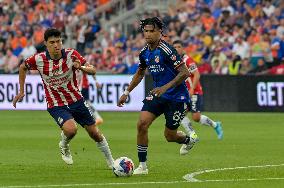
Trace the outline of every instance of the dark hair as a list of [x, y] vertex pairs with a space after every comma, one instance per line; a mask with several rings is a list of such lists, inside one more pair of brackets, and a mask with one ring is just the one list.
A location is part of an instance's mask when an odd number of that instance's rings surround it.
[[57, 37], [61, 37], [61, 33], [58, 29], [54, 28], [49, 28], [45, 31], [44, 36], [44, 40], [47, 41], [49, 37], [53, 37], [51, 36]]
[[157, 17], [153, 17], [151, 18], [147, 18], [143, 20], [140, 20], [141, 24], [140, 22], [141, 30], [143, 31], [145, 26], [148, 25], [153, 25], [155, 29], [155, 27], [157, 27], [162, 30], [163, 30], [164, 26], [165, 27], [163, 22]]
[[175, 40], [173, 43], [173, 45], [177, 44], [181, 44], [183, 47], [183, 42], [180, 40]]

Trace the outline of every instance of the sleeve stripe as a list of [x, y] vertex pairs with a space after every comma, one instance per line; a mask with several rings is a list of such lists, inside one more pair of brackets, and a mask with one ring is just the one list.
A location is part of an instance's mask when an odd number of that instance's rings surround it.
[[171, 55], [172, 51], [165, 43], [161, 42], [161, 46], [162, 44], [170, 53]]
[[169, 55], [173, 52], [165, 45], [166, 44], [160, 43], [159, 47], [164, 51], [165, 51], [167, 55]]

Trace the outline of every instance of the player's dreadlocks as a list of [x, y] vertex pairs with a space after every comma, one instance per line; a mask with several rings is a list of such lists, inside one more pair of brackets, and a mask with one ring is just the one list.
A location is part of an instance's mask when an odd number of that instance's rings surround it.
[[140, 22], [141, 30], [143, 31], [145, 26], [148, 25], [153, 25], [155, 29], [155, 27], [157, 27], [163, 31], [163, 29], [165, 26], [163, 22], [157, 17], [153, 17], [151, 18], [147, 18], [143, 20], [140, 20], [141, 24]]

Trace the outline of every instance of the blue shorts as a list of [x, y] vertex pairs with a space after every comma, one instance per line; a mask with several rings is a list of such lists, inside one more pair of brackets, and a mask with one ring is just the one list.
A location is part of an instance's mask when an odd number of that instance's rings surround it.
[[193, 113], [197, 113], [202, 111], [203, 109], [203, 95], [196, 94], [191, 96], [190, 107], [190, 111]]
[[61, 106], [57, 106], [52, 108], [48, 108], [47, 110], [61, 128], [65, 122], [70, 119], [74, 119], [78, 124], [80, 124], [83, 128], [86, 124], [87, 126], [92, 125], [95, 123], [95, 119], [90, 111], [87, 102], [83, 99], [81, 99], [70, 105]]
[[176, 130], [179, 126], [181, 121], [185, 116], [187, 109], [188, 104], [187, 104], [183, 102], [177, 102], [173, 101], [160, 97], [155, 97], [151, 95], [147, 97], [143, 100], [144, 105], [141, 110], [142, 111], [147, 111], [152, 113], [156, 116], [158, 117], [162, 114], [164, 114], [166, 121], [166, 127], [172, 130]]
[[89, 88], [82, 88], [81, 91], [81, 93], [85, 100], [89, 100]]

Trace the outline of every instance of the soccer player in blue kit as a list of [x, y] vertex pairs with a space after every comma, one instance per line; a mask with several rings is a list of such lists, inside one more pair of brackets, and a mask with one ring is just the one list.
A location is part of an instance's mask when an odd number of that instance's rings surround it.
[[134, 174], [138, 175], [143, 174], [148, 174], [148, 169], [146, 163], [147, 159], [148, 139], [148, 129], [155, 119], [162, 114], [164, 114], [166, 121], [164, 136], [168, 142], [175, 142], [181, 144], [186, 144], [188, 150], [192, 148], [195, 142], [194, 138], [186, 135], [182, 132], [177, 130], [180, 124], [180, 122], [185, 116], [187, 108], [190, 98], [184, 81], [187, 79], [190, 74], [185, 64], [181, 59], [176, 50], [170, 45], [161, 39], [163, 30], [163, 23], [159, 18], [155, 17], [141, 20], [141, 27], [147, 44], [141, 51], [139, 55], [139, 68], [133, 77], [128, 88], [124, 92], [120, 98], [117, 105], [121, 108], [126, 101], [129, 94], [141, 81], [144, 76], [147, 67], [154, 81], [154, 88], [150, 93], [143, 101], [144, 105], [143, 105], [137, 125], [137, 144], [138, 156], [140, 164], [134, 171]]

